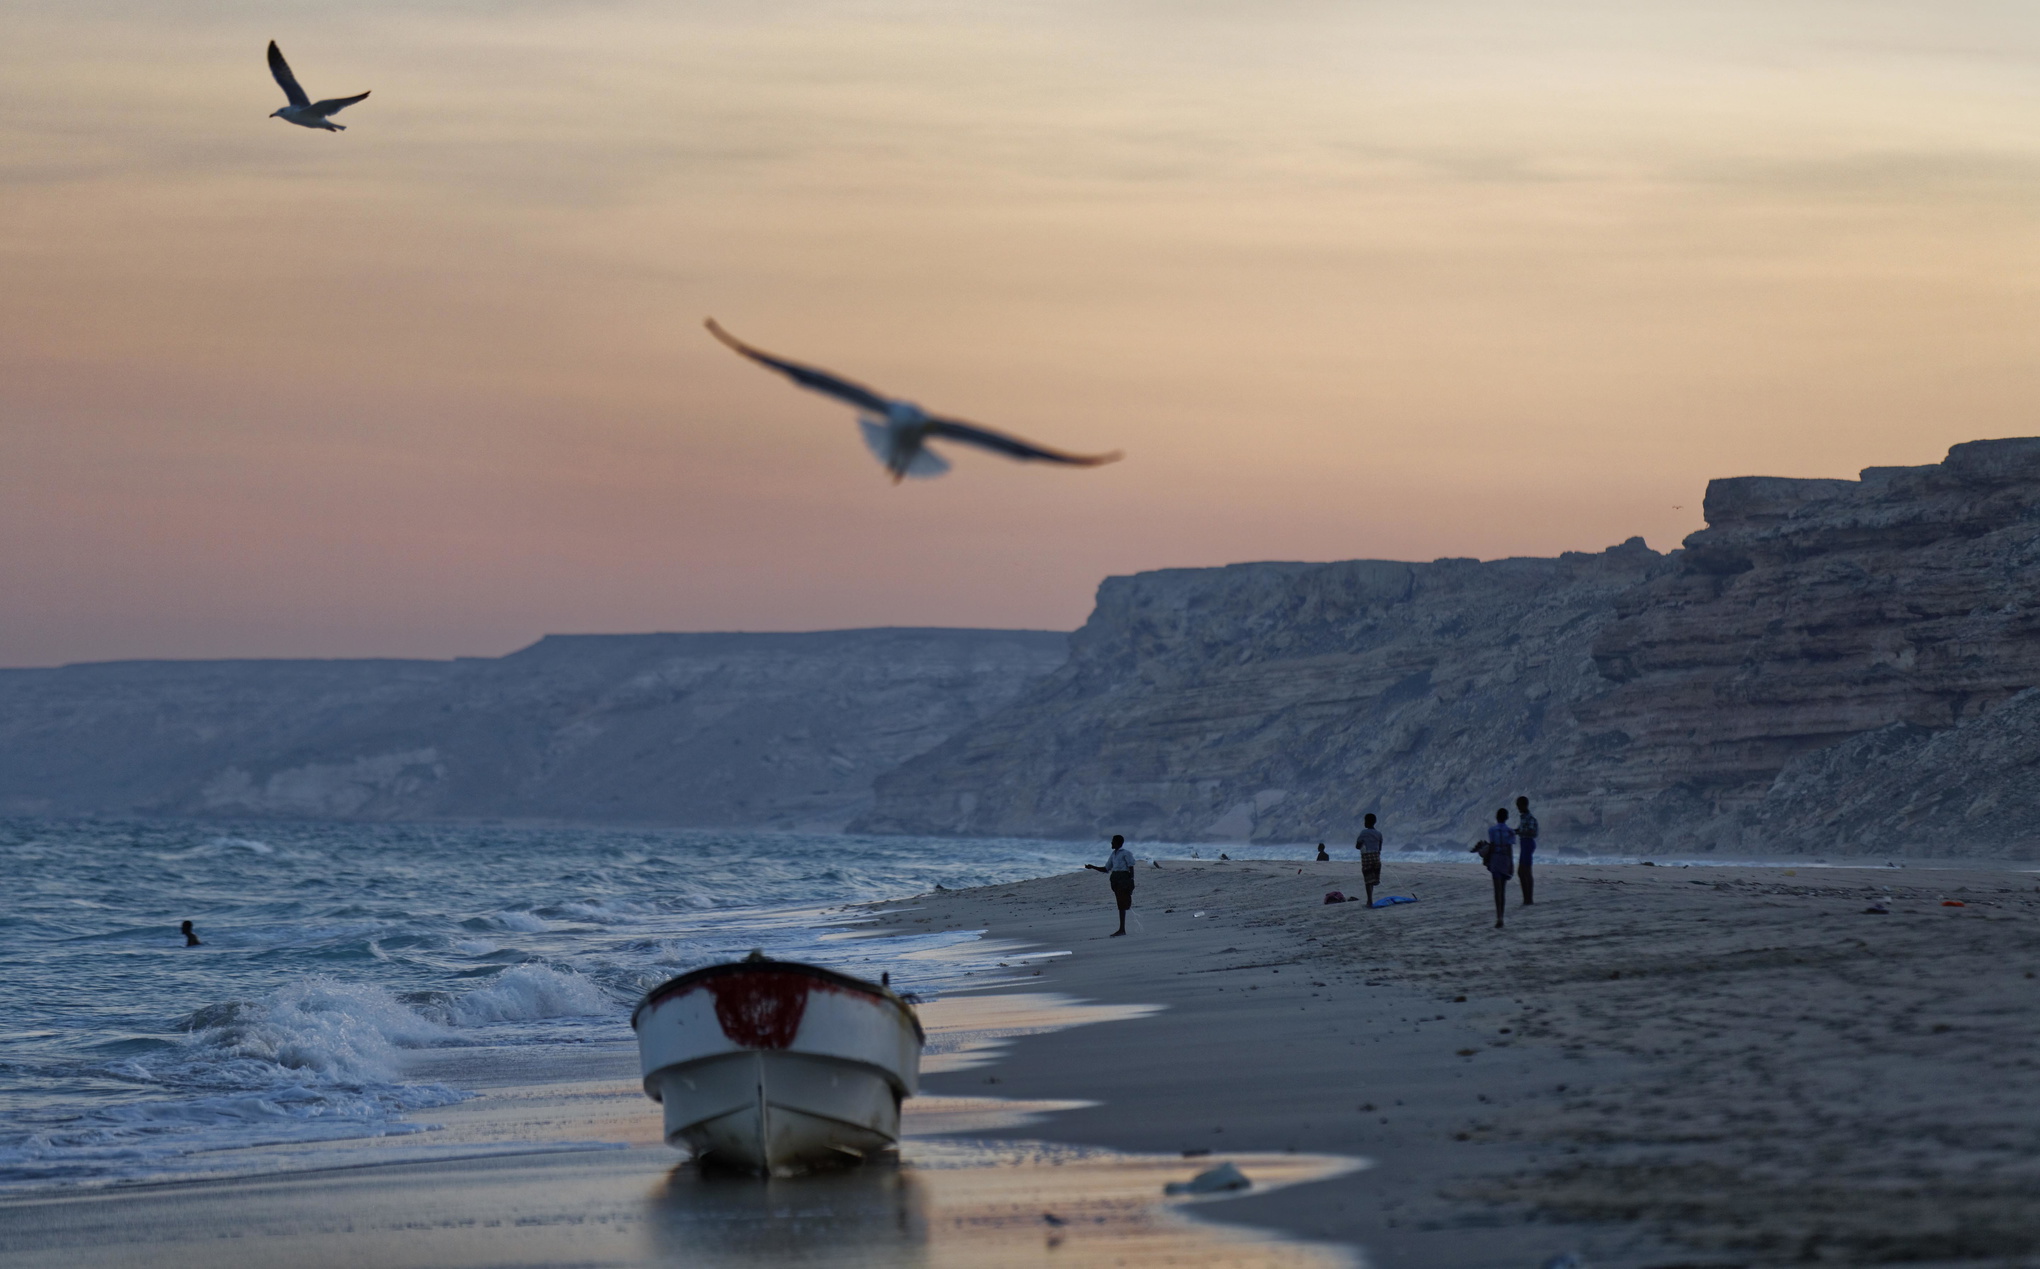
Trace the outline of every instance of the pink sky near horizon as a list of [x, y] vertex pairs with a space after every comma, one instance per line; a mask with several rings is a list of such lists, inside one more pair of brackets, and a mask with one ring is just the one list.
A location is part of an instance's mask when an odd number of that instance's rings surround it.
[[[1663, 550], [1697, 527], [1704, 482], [1725, 475], [1851, 476], [1862, 466], [1936, 462], [1954, 442], [2039, 432], [2040, 11], [2011, 3], [1451, 3], [806, 3], [367, 3], [354, 7], [20, 0], [0, 26], [0, 646], [0, 666], [138, 657], [499, 655], [551, 632], [941, 625], [1074, 628], [1105, 575], [1253, 560], [1545, 555], [1642, 536]], [[1064, 471], [955, 450], [951, 475], [894, 488], [862, 447], [850, 412], [736, 359], [700, 330], [707, 314], [761, 346], [1054, 446], [1127, 451], [1119, 465]], [[314, 97], [374, 90], [329, 136], [263, 117], [282, 103], [261, 58], [275, 36]]]

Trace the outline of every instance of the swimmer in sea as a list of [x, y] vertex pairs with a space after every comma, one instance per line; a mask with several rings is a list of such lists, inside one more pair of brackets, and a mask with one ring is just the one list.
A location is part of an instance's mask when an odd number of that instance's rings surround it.
[[189, 947], [204, 946], [195, 933], [193, 922], [187, 919], [181, 922], [181, 931], [186, 941], [184, 946]]

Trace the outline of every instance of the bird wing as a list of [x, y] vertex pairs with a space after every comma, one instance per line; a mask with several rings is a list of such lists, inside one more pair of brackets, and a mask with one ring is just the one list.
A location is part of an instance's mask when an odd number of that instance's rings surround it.
[[958, 420], [932, 417], [927, 424], [926, 435], [969, 443], [1022, 461], [1043, 461], [1082, 466], [1097, 466], [1117, 461], [1124, 456], [1119, 451], [1098, 455], [1075, 455], [1047, 448], [981, 426]]
[[343, 98], [322, 100], [310, 106], [310, 112], [321, 117], [329, 116], [348, 106], [365, 99], [371, 93], [366, 92], [354, 96]]
[[268, 47], [267, 57], [272, 74], [285, 93], [291, 105], [302, 107], [309, 104], [309, 98], [296, 80], [276, 42], [272, 40]]
[[862, 409], [883, 415], [889, 411], [892, 403], [870, 388], [827, 372], [773, 356], [752, 347], [733, 337], [711, 318], [705, 322], [706, 327], [719, 341], [745, 357], [785, 375], [801, 386], [823, 393]]

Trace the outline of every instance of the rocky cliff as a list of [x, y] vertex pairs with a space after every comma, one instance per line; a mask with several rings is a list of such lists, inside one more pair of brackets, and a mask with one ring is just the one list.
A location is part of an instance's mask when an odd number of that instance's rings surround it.
[[2040, 829], [2019, 824], [2031, 804], [2006, 795], [2031, 783], [2040, 752], [2030, 741], [2030, 698], [2003, 719], [1991, 716], [2040, 680], [2040, 437], [1958, 444], [1941, 465], [1866, 469], [1859, 481], [1746, 478], [1714, 481], [1706, 494], [1708, 528], [1688, 538], [1676, 571], [1626, 594], [1593, 648], [1597, 667], [1611, 687], [1580, 707], [1582, 751], [1563, 797], [1584, 826], [1608, 825], [1634, 843], [1689, 851], [1850, 850], [1977, 855], [2019, 853], [2040, 847]]
[[999, 708], [1065, 660], [1066, 634], [1029, 631], [878, 629], [795, 634], [679, 634], [551, 637], [506, 658], [429, 661], [133, 662], [0, 671], [0, 812], [18, 814], [410, 819], [488, 819], [834, 829], [870, 806], [872, 778]]
[[1109, 578], [1064, 667], [1001, 712], [886, 775], [864, 827], [892, 831], [1085, 835], [1111, 831], [1185, 840], [1349, 841], [1361, 812], [1380, 813], [1394, 841], [1444, 843], [1470, 839], [1493, 808], [1520, 791], [1536, 798], [1549, 843], [1600, 850], [2040, 855], [2040, 829], [2023, 824], [2040, 783], [2040, 695], [2040, 607], [2040, 438], [1962, 444], [1935, 466], [1866, 469], [1858, 481], [1725, 478], [1708, 486], [1707, 527], [1669, 557], [1632, 542], [1600, 554], [1538, 560], [1265, 564]]
[[1671, 568], [1664, 557], [1633, 540], [1604, 552], [1535, 559], [1241, 565], [1107, 579], [1089, 622], [1071, 637], [1069, 663], [1004, 711], [879, 780], [879, 805], [862, 826], [879, 831], [1080, 836], [1115, 830], [1150, 838], [1217, 841], [1350, 839], [1363, 812], [1380, 813], [1397, 838], [1473, 836], [1482, 817], [1516, 791], [1549, 788], [1578, 747], [1577, 705], [1605, 686], [1590, 652], [1620, 597]]

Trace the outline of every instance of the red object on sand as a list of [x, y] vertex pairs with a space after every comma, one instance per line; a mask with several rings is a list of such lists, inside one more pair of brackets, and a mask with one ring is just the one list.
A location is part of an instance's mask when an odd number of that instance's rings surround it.
[[1943, 900], [1941, 906], [1956, 907], [1963, 907], [1967, 905], [1963, 901], [1947, 900]]

